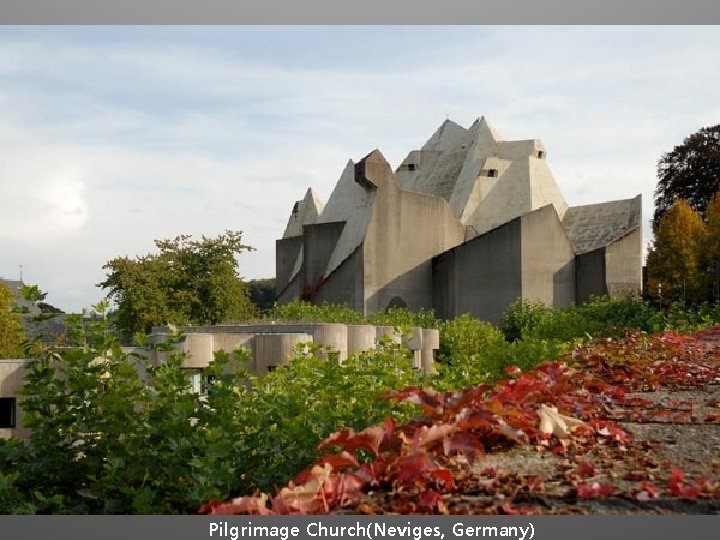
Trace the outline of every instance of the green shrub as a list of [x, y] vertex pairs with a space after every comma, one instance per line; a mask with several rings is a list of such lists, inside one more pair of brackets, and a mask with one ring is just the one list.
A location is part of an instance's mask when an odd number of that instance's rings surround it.
[[254, 381], [238, 402], [238, 410], [242, 411], [244, 492], [256, 487], [266, 490], [285, 483], [317, 457], [315, 448], [321, 440], [342, 427], [360, 429], [379, 422], [389, 415], [399, 418], [408, 418], [411, 412], [418, 413], [414, 407], [378, 399], [387, 391], [422, 384], [425, 376], [413, 369], [408, 351], [392, 343], [384, 343], [379, 349], [351, 356], [341, 366], [313, 357], [313, 351], [301, 352], [289, 363]]
[[412, 311], [407, 308], [391, 307], [383, 311], [374, 313], [367, 317], [368, 324], [394, 326], [400, 328], [408, 328], [416, 326], [424, 328], [438, 328], [441, 322], [435, 315], [434, 310], [423, 308], [416, 312]]
[[662, 313], [647, 302], [634, 297], [611, 298], [606, 296], [593, 297], [587, 302], [574, 308], [582, 313], [587, 318], [598, 323], [607, 334], [617, 334], [629, 329], [648, 331], [661, 331], [659, 327], [662, 323]]
[[160, 347], [169, 353], [168, 361], [158, 366], [149, 365], [144, 359], [126, 355], [109, 335], [105, 321], [84, 326], [78, 323], [73, 332], [75, 346], [33, 363], [24, 388], [24, 424], [32, 430], [29, 442], [0, 445], [0, 508], [8, 512], [131, 514], [162, 514], [194, 512], [204, 501], [233, 497], [258, 487], [267, 490], [287, 482], [296, 472], [313, 461], [318, 442], [344, 425], [362, 428], [392, 415], [408, 419], [412, 406], [379, 400], [386, 391], [424, 383], [426, 377], [412, 368], [408, 350], [385, 341], [379, 349], [351, 357], [341, 365], [317, 359], [309, 352], [301, 352], [288, 364], [261, 378], [240, 367], [250, 356], [242, 349], [231, 357], [221, 352], [204, 372], [208, 395], [201, 397], [191, 391], [183, 355], [176, 352], [174, 339]]
[[276, 304], [269, 312], [267, 318], [278, 321], [289, 322], [319, 322], [332, 323], [359, 324], [363, 322], [363, 316], [358, 312], [350, 308], [344, 304], [335, 304], [329, 303], [313, 304], [306, 301], [299, 300], [284, 304]]
[[509, 306], [502, 318], [500, 327], [507, 341], [515, 341], [520, 339], [526, 334], [531, 333], [551, 309], [539, 302], [532, 302], [519, 298]]
[[443, 362], [453, 363], [463, 359], [479, 355], [489, 347], [504, 342], [503, 333], [489, 323], [477, 319], [467, 313], [449, 321], [445, 321], [439, 326], [440, 334], [440, 347], [438, 353], [438, 359]]

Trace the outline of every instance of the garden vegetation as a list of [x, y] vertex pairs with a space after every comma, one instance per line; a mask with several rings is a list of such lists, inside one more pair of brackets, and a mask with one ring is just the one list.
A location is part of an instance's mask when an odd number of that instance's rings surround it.
[[703, 305], [692, 310], [676, 305], [664, 312], [641, 300], [597, 298], [584, 305], [560, 309], [519, 301], [510, 307], [499, 328], [466, 315], [445, 322], [426, 309], [417, 313], [395, 308], [366, 318], [342, 305], [295, 303], [275, 307], [268, 316], [277, 321], [365, 322], [394, 325], [401, 331], [417, 325], [438, 328], [441, 336], [436, 375], [413, 370], [409, 351], [388, 341], [375, 350], [351, 356], [343, 365], [318, 359], [313, 349], [299, 349], [290, 363], [260, 378], [247, 370], [248, 353], [219, 354], [204, 372], [205, 392], [201, 395], [192, 392], [185, 371], [180, 367], [183, 357], [171, 343], [157, 346], [168, 350], [169, 360], [161, 366], [149, 366], [144, 358], [124, 353], [104, 320], [90, 322], [74, 319], [70, 347], [49, 350], [31, 367], [23, 393], [24, 423], [33, 431], [29, 441], [0, 441], [0, 513], [119, 513], [148, 514], [193, 513], [205, 502], [276, 489], [314, 461], [318, 443], [341, 428], [360, 430], [389, 418], [405, 422], [419, 412], [411, 403], [380, 399], [389, 392], [416, 387], [449, 392], [499, 380], [511, 365], [527, 370], [567, 351], [593, 336], [621, 335], [629, 328], [653, 332], [669, 329], [687, 330], [705, 327], [720, 321], [720, 306]]

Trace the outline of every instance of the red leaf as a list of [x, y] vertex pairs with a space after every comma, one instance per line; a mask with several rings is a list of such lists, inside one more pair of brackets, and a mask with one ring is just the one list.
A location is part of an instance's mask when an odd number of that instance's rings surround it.
[[331, 435], [318, 445], [318, 450], [334, 446], [340, 446], [344, 450], [351, 453], [360, 448], [370, 451], [377, 456], [379, 453], [379, 448], [385, 437], [387, 424], [381, 426], [371, 426], [356, 434], [351, 428], [342, 430]]
[[468, 430], [489, 428], [497, 424], [497, 419], [496, 415], [486, 410], [476, 409], [477, 410], [468, 411], [463, 414], [457, 424], [460, 429], [464, 430]]
[[592, 462], [580, 462], [577, 466], [576, 471], [577, 475], [583, 477], [587, 477], [594, 476], [597, 472], [595, 467]]
[[517, 366], [509, 366], [504, 369], [505, 374], [512, 377], [518, 376], [522, 373], [522, 369]]
[[438, 503], [438, 502], [443, 500], [441, 495], [433, 490], [429, 489], [421, 492], [418, 498], [418, 502], [420, 506], [427, 507], [435, 507]]
[[484, 455], [484, 446], [480, 439], [475, 434], [469, 433], [455, 433], [444, 440], [444, 447], [445, 455], [450, 455], [454, 453], [459, 453], [466, 457], [469, 463], [472, 464], [478, 455]]
[[357, 468], [359, 465], [357, 458], [346, 451], [343, 451], [339, 454], [328, 454], [323, 456], [316, 461], [314, 464], [322, 466], [326, 463], [330, 464], [335, 471], [344, 468]]
[[427, 414], [433, 418], [437, 418], [442, 414], [445, 401], [444, 395], [434, 390], [417, 387], [411, 387], [400, 391], [394, 390], [386, 393], [381, 399], [391, 399], [397, 401], [406, 401], [418, 405]]
[[429, 447], [443, 439], [457, 430], [457, 427], [453, 425], [443, 424], [429, 426], [423, 426], [415, 430], [411, 439], [402, 434], [400, 436], [404, 443], [414, 448], [419, 449], [422, 447]]
[[606, 498], [613, 494], [615, 490], [614, 486], [607, 484], [601, 484], [596, 482], [591, 485], [581, 484], [577, 486], [577, 495], [579, 499], [583, 499]]
[[411, 483], [426, 471], [432, 468], [434, 464], [426, 454], [415, 454], [407, 456], [401, 456], [392, 464], [392, 468], [397, 478], [401, 483], [406, 484]]
[[513, 507], [511, 503], [507, 502], [502, 505], [501, 510], [503, 514], [508, 515], [517, 515], [521, 514], [521, 511], [514, 507]]
[[449, 470], [442, 468], [430, 469], [432, 470], [427, 471], [428, 476], [438, 481], [446, 487], [446, 489], [450, 489], [454, 486], [454, 482], [452, 474]]
[[701, 488], [697, 486], [681, 486], [678, 494], [680, 497], [693, 500], [697, 498], [701, 492]]
[[681, 482], [684, 478], [684, 473], [682, 470], [678, 469], [674, 469], [671, 473], [670, 477], [669, 482], [674, 483]]

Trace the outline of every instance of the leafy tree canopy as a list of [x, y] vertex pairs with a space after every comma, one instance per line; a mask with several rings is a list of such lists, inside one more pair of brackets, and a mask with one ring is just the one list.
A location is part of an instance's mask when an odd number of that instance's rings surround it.
[[662, 218], [656, 230], [654, 247], [648, 253], [648, 271], [651, 290], [656, 291], [661, 284], [664, 298], [697, 301], [702, 299], [704, 292], [705, 269], [702, 260], [702, 253], [707, 237], [707, 228], [699, 214], [683, 199], [678, 199]]
[[41, 290], [38, 285], [23, 285], [20, 290], [21, 295], [24, 300], [35, 303], [42, 301], [47, 297], [47, 293]]
[[14, 310], [16, 299], [11, 289], [4, 284], [0, 282], [0, 359], [5, 358], [19, 358], [23, 357], [23, 352], [22, 345], [25, 340], [25, 334], [23, 329], [21, 315]]
[[113, 321], [120, 331], [127, 337], [139, 332], [147, 334], [152, 326], [169, 323], [178, 324], [215, 324], [226, 321], [246, 319], [254, 314], [254, 309], [249, 299], [246, 287], [237, 272], [237, 255], [252, 248], [242, 243], [241, 232], [229, 230], [215, 238], [203, 237], [199, 240], [194, 240], [188, 235], [182, 235], [170, 240], [158, 240], [154, 243], [160, 252], [134, 258], [120, 257], [111, 260], [102, 268], [108, 271], [107, 279], [98, 286], [108, 290], [107, 298], [114, 300], [117, 306]]
[[265, 312], [271, 309], [275, 303], [276, 299], [275, 284], [275, 278], [267, 278], [265, 279], [257, 279], [248, 281], [246, 285], [252, 302], [258, 310]]
[[655, 210], [653, 221], [656, 230], [662, 218], [677, 199], [682, 198], [696, 211], [704, 216], [708, 204], [720, 187], [720, 124], [710, 127], [705, 127], [685, 139], [683, 143], [661, 157], [657, 165], [658, 183], [655, 193]]
[[704, 243], [700, 246], [701, 250], [699, 260], [702, 268], [705, 269], [705, 278], [706, 299], [720, 302], [720, 191], [711, 200], [707, 206], [706, 215], [706, 234]]

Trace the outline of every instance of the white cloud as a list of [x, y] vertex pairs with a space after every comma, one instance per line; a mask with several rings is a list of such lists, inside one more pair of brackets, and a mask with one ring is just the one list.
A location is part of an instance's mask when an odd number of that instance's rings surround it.
[[[228, 228], [245, 230], [245, 239], [259, 251], [241, 257], [241, 274], [252, 278], [274, 274], [274, 240], [282, 234], [292, 204], [310, 184], [326, 200], [348, 157], [356, 160], [377, 146], [394, 165], [425, 140], [447, 115], [466, 126], [482, 113], [507, 139], [542, 138], [549, 152], [550, 164], [570, 204], [584, 204], [643, 193], [646, 221], [651, 216], [655, 161], [699, 126], [717, 122], [720, 111], [716, 97], [720, 81], [720, 34], [709, 28], [498, 28], [443, 30], [442, 39], [433, 40], [433, 28], [416, 30], [429, 36], [410, 47], [395, 48], [391, 30], [375, 32], [351, 63], [289, 63], [261, 61], [245, 50], [222, 48], [200, 41], [133, 42], [131, 29], [127, 39], [82, 45], [70, 39], [24, 41], [0, 38], [0, 257], [0, 274], [12, 275], [19, 264], [51, 293], [50, 301], [74, 310], [97, 300], [102, 263], [115, 256], [141, 254], [153, 249], [152, 240], [184, 233], [214, 235]], [[348, 40], [366, 37], [364, 29], [348, 29]]]

